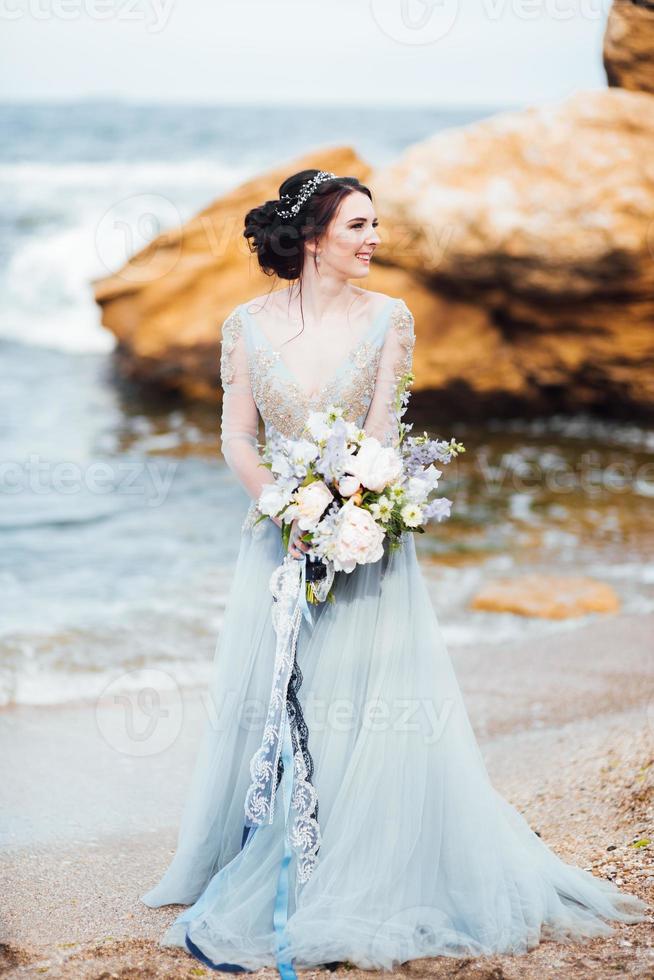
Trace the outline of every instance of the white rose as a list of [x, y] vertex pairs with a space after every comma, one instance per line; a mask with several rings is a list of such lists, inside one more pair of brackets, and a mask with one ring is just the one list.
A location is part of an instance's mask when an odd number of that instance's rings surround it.
[[314, 529], [326, 508], [333, 499], [333, 495], [324, 482], [318, 480], [299, 488], [294, 495], [294, 503], [287, 513], [286, 517], [297, 518], [299, 528], [304, 531]]
[[360, 485], [358, 478], [354, 476], [343, 476], [338, 483], [338, 489], [342, 496], [349, 497], [356, 492]]
[[266, 484], [261, 491], [257, 505], [260, 512], [269, 516], [275, 516], [281, 512], [290, 501], [292, 494], [292, 489], [277, 482]]
[[343, 506], [339, 515], [332, 550], [334, 567], [336, 571], [352, 572], [357, 564], [364, 564], [376, 562], [383, 556], [384, 531], [375, 521], [369, 512], [349, 502]]
[[365, 487], [376, 492], [381, 492], [388, 486], [398, 480], [402, 472], [402, 460], [396, 451], [391, 447], [382, 447], [379, 441], [374, 437], [364, 439], [357, 453], [347, 467], [349, 472], [358, 478], [360, 483]]

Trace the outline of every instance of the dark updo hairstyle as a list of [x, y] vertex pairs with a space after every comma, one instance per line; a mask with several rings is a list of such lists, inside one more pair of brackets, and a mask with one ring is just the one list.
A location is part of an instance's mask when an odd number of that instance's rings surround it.
[[[354, 191], [362, 192], [372, 200], [372, 192], [355, 177], [336, 177], [322, 181], [300, 208], [297, 214], [282, 218], [277, 212], [277, 207], [287, 210], [295, 202], [302, 187], [321, 171], [308, 168], [289, 177], [279, 187], [279, 196], [289, 195], [291, 201], [270, 200], [248, 211], [245, 217], [243, 236], [247, 239], [250, 252], [256, 252], [260, 268], [268, 276], [276, 276], [280, 279], [300, 282], [300, 295], [302, 272], [308, 253], [305, 249], [305, 242], [318, 241], [325, 232], [343, 199]], [[316, 267], [316, 257], [314, 252], [313, 260]]]

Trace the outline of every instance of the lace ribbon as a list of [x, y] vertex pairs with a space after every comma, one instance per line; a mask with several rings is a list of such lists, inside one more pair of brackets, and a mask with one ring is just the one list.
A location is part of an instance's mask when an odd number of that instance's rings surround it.
[[[315, 866], [321, 841], [316, 790], [311, 781], [313, 763], [308, 746], [308, 731], [297, 695], [303, 677], [296, 656], [297, 642], [302, 616], [312, 628], [313, 622], [306, 598], [306, 558], [297, 559], [287, 553], [280, 566], [275, 569], [270, 579], [270, 589], [273, 595], [272, 620], [277, 639], [271, 694], [261, 744], [250, 760], [251, 782], [245, 797], [245, 822], [242, 847], [255, 827], [273, 822], [277, 790], [281, 782], [284, 798], [284, 852], [279, 873], [273, 916], [277, 947], [277, 968], [282, 980], [296, 980], [296, 975], [287, 953], [288, 942], [285, 929], [288, 915], [289, 864], [293, 851], [297, 857], [297, 887], [309, 879]], [[325, 591], [321, 581], [320, 596]]]
[[276, 793], [284, 768], [282, 759], [283, 727], [288, 722], [292, 741], [294, 777], [291, 804], [293, 822], [289, 832], [290, 842], [298, 857], [298, 878], [300, 882], [308, 881], [316, 862], [316, 854], [320, 845], [320, 832], [317, 816], [317, 793], [311, 782], [313, 767], [307, 743], [308, 732], [296, 694], [301, 682], [301, 674], [296, 658], [296, 646], [302, 615], [312, 627], [312, 618], [306, 599], [306, 561], [287, 554], [279, 567], [274, 570], [270, 580], [270, 588], [273, 595], [272, 620], [277, 637], [271, 694], [261, 744], [250, 760], [251, 782], [245, 797], [245, 819], [244, 844], [250, 828], [273, 822], [275, 810]]
[[[245, 797], [245, 819], [242, 848], [256, 827], [273, 823], [278, 786], [282, 785], [284, 800], [284, 854], [280, 868], [273, 917], [273, 922], [277, 940], [277, 967], [282, 980], [295, 980], [296, 975], [286, 952], [288, 945], [285, 929], [288, 914], [289, 864], [293, 851], [297, 858], [297, 887], [308, 881], [315, 867], [321, 842], [317, 793], [312, 782], [313, 764], [308, 745], [308, 730], [297, 695], [303, 677], [297, 660], [297, 640], [303, 616], [311, 628], [313, 621], [306, 595], [306, 578], [307, 558], [298, 559], [287, 553], [282, 562], [272, 573], [269, 586], [273, 596], [272, 622], [277, 637], [271, 694], [261, 744], [250, 760], [251, 782]], [[333, 563], [327, 563], [325, 577], [312, 584], [317, 601], [325, 601], [334, 577]]]

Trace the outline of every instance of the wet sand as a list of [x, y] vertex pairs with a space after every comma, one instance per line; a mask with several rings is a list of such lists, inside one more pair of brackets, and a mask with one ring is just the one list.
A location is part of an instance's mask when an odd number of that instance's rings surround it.
[[[148, 909], [137, 898], [157, 881], [174, 851], [180, 814], [207, 708], [202, 692], [191, 692], [162, 704], [168, 713], [153, 739], [124, 750], [125, 713], [117, 706], [80, 704], [45, 708], [16, 708], [0, 713], [3, 788], [1, 926], [4, 977], [194, 977], [213, 974], [183, 951], [158, 947], [158, 940], [181, 906]], [[590, 625], [523, 643], [453, 649], [451, 655], [493, 784], [525, 815], [533, 829], [566, 860], [616, 881], [622, 888], [654, 903], [654, 845], [633, 846], [654, 836], [654, 616], [597, 616]], [[629, 926], [616, 924], [611, 937], [562, 946], [547, 941], [525, 956], [416, 960], [395, 971], [401, 976], [505, 978], [654, 976], [654, 907], [651, 921]], [[345, 964], [334, 974], [316, 969], [299, 971], [304, 976], [375, 976]], [[271, 967], [257, 975], [277, 977]]]

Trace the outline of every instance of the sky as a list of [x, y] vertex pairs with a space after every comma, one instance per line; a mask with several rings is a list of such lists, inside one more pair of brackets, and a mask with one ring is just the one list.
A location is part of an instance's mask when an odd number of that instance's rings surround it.
[[7, 102], [117, 99], [137, 103], [151, 102], [276, 104], [439, 105], [503, 106], [555, 101], [577, 90], [606, 87], [601, 55], [603, 34], [610, 0], [0, 0], [0, 101]]

